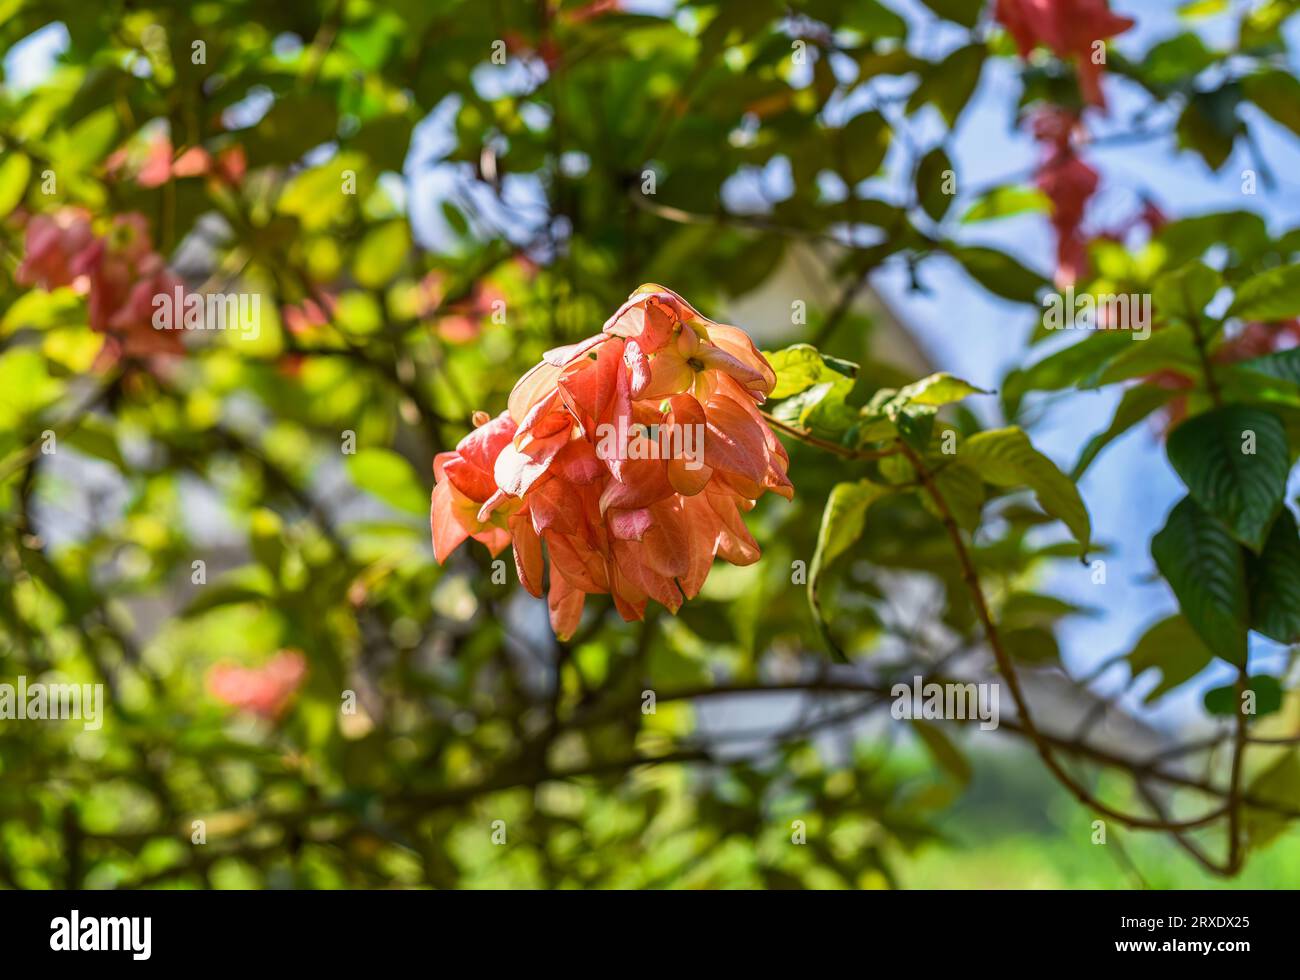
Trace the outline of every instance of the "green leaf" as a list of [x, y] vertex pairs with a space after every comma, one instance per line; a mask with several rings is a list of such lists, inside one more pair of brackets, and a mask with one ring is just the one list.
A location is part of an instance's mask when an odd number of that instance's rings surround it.
[[750, 37], [762, 28], [766, 20], [772, 13], [771, 9], [765, 2], [749, 5], [731, 5], [721, 7], [700, 36], [700, 56], [704, 59], [710, 58], [724, 47], [729, 37], [735, 33], [742, 39]]
[[1147, 53], [1141, 66], [1143, 80], [1158, 88], [1175, 85], [1189, 80], [1215, 61], [1215, 56], [1196, 33], [1185, 32], [1154, 45]]
[[354, 288], [341, 292], [336, 301], [332, 321], [349, 334], [370, 334], [378, 332], [383, 326], [383, 311], [377, 299], [369, 293]]
[[894, 424], [903, 440], [915, 449], [923, 451], [930, 444], [937, 409], [933, 406], [909, 404], [904, 402], [892, 401], [885, 406], [885, 415]]
[[[915, 485], [918, 481], [918, 477], [915, 467], [904, 455], [895, 453], [878, 460], [878, 476], [892, 486]], [[940, 512], [936, 509], [935, 516], [941, 516]]]
[[1240, 362], [1234, 365], [1234, 369], [1270, 376], [1300, 386], [1300, 346]]
[[972, 775], [970, 763], [962, 753], [939, 727], [923, 719], [913, 719], [913, 729], [937, 764], [952, 776], [963, 786], [969, 783]]
[[936, 222], [942, 219], [952, 204], [955, 190], [954, 170], [950, 159], [942, 147], [936, 147], [925, 154], [917, 168], [916, 179], [917, 200], [927, 215]]
[[1005, 650], [1016, 661], [1033, 667], [1058, 663], [1060, 659], [1059, 645], [1051, 631], [1040, 627], [1027, 627], [1002, 631], [1002, 642]]
[[65, 382], [53, 375], [48, 362], [38, 351], [24, 347], [14, 347], [0, 355], [0, 434], [19, 430], [26, 420], [59, 399], [65, 389]]
[[346, 467], [351, 478], [357, 486], [383, 501], [400, 510], [423, 515], [429, 511], [429, 494], [420, 483], [411, 465], [404, 457], [389, 449], [372, 448], [362, 450], [347, 458]]
[[1161, 674], [1160, 682], [1146, 695], [1145, 702], [1149, 704], [1197, 675], [1209, 665], [1214, 656], [1182, 614], [1175, 614], [1153, 624], [1144, 632], [1126, 658], [1134, 678], [1149, 669], [1156, 668]]
[[369, 159], [372, 165], [379, 170], [401, 171], [411, 142], [411, 133], [416, 119], [408, 112], [380, 115], [366, 122], [348, 142], [347, 146], [360, 152]]
[[10, 151], [0, 163], [0, 220], [6, 217], [23, 201], [31, 171], [31, 161], [25, 154]]
[[999, 611], [999, 621], [1005, 630], [1030, 627], [1049, 628], [1060, 619], [1078, 615], [1095, 615], [1097, 610], [1079, 606], [1051, 595], [1028, 592], [1014, 592], [1006, 598]]
[[276, 598], [276, 581], [267, 568], [260, 564], [251, 564], [231, 571], [219, 579], [197, 589], [195, 599], [188, 604], [180, 615], [182, 619], [196, 617], [213, 609], [228, 605], [248, 603], [263, 603]]
[[[1245, 689], [1255, 694], [1254, 716], [1259, 717], [1276, 712], [1282, 707], [1282, 689], [1278, 679], [1268, 675], [1256, 675], [1249, 679]], [[1219, 716], [1234, 716], [1241, 710], [1242, 702], [1241, 694], [1234, 683], [1209, 690], [1204, 695], [1203, 702], [1208, 713]]]
[[1048, 355], [1027, 368], [1012, 370], [1005, 378], [1002, 388], [1002, 399], [1009, 415], [1014, 413], [1025, 393], [1032, 391], [1056, 391], [1075, 386], [1090, 376], [1099, 373], [1105, 364], [1120, 353], [1130, 350], [1134, 342], [1130, 336], [1118, 331], [1098, 331], [1089, 333], [1082, 341]]
[[902, 46], [885, 51], [877, 51], [874, 47], [864, 45], [858, 57], [859, 72], [858, 81], [862, 83], [881, 75], [905, 75], [925, 69], [929, 65], [926, 61], [911, 54]]
[[1038, 503], [1046, 513], [1063, 521], [1079, 545], [1082, 554], [1086, 555], [1090, 542], [1090, 521], [1085, 507], [1073, 482], [1059, 470], [1053, 462], [1033, 447], [1027, 435], [1020, 428], [1010, 427], [978, 433], [967, 440], [961, 448], [962, 461], [973, 467], [985, 481], [1003, 487], [1026, 486], [1033, 490]]
[[769, 397], [773, 399], [785, 398], [799, 393], [816, 384], [836, 380], [841, 377], [856, 377], [858, 366], [843, 360], [824, 356], [810, 344], [797, 344], [775, 352], [763, 352], [777, 376], [776, 384]]
[[866, 511], [877, 499], [889, 493], [892, 489], [864, 479], [853, 482], [843, 482], [835, 485], [829, 494], [810, 571], [810, 589], [820, 570], [841, 555], [858, 540], [864, 528]]
[[979, 20], [979, 16], [984, 5], [982, 0], [923, 0], [924, 4], [938, 16], [959, 24], [967, 28], [973, 28]]
[[903, 387], [893, 400], [901, 404], [911, 404], [929, 406], [940, 406], [961, 400], [970, 395], [978, 394], [990, 393], [946, 372], [938, 372]]
[[1287, 71], [1272, 70], [1245, 77], [1243, 86], [1246, 97], [1277, 122], [1300, 136], [1300, 81]]
[[1263, 635], [1283, 644], [1300, 643], [1300, 538], [1294, 516], [1284, 507], [1274, 522], [1262, 552], [1258, 556], [1246, 554], [1246, 570], [1251, 609], [1251, 627]]
[[1283, 43], [1280, 28], [1296, 10], [1293, 0], [1266, 0], [1245, 12], [1240, 22], [1238, 37], [1238, 47], [1244, 51], [1258, 51], [1265, 48], [1274, 50], [1282, 47]]
[[262, 119], [249, 129], [241, 131], [241, 140], [251, 169], [272, 163], [282, 165], [296, 160], [308, 151], [333, 139], [337, 135], [338, 107], [335, 99], [322, 91], [290, 91], [279, 96]]
[[1193, 261], [1175, 270], [1161, 274], [1156, 278], [1152, 292], [1153, 303], [1163, 319], [1175, 317], [1187, 318], [1200, 316], [1222, 286], [1223, 282], [1221, 273], [1199, 261]]
[[62, 288], [47, 292], [36, 288], [19, 296], [0, 317], [0, 338], [22, 329], [43, 330], [61, 326], [76, 326], [85, 323], [86, 315], [84, 301], [70, 288]]
[[848, 184], [853, 185], [876, 174], [883, 162], [891, 140], [891, 130], [882, 114], [872, 111], [863, 113], [848, 121], [840, 132], [840, 143], [842, 158], [839, 162], [844, 176]]
[[283, 521], [276, 512], [266, 507], [258, 507], [251, 512], [249, 523], [249, 546], [253, 557], [273, 575], [278, 575], [283, 563], [286, 547]]
[[1214, 654], [1235, 665], [1245, 665], [1249, 607], [1246, 592], [1243, 550], [1219, 522], [1203, 511], [1189, 495], [1173, 508], [1163, 529], [1152, 539], [1151, 551], [1157, 567], [1173, 589], [1185, 617]]
[[1228, 10], [1229, 0], [1189, 0], [1178, 7], [1178, 15], [1183, 18], [1194, 19], [1216, 15]]
[[[973, 468], [961, 462], [951, 462], [934, 473], [934, 481], [949, 510], [959, 527], [972, 532], [978, 527], [987, 493], [983, 480]], [[921, 493], [920, 498], [923, 507], [937, 518], [942, 518], [942, 514], [928, 493]], [[908, 478], [916, 478], [913, 472]]]
[[684, 604], [679, 611], [679, 619], [698, 636], [712, 644], [723, 646], [736, 642], [736, 630], [728, 615], [728, 605], [698, 599]]
[[1270, 240], [1266, 224], [1259, 215], [1249, 211], [1216, 212], [1182, 219], [1169, 223], [1156, 234], [1155, 240], [1166, 249], [1168, 265], [1172, 268], [1204, 255], [1209, 248], [1226, 246], [1239, 262], [1250, 260], [1269, 247]]
[[908, 99], [906, 110], [910, 115], [926, 103], [932, 103], [952, 129], [977, 86], [987, 53], [987, 47], [983, 42], [957, 48], [942, 61], [924, 70], [922, 80]]
[[354, 258], [353, 270], [357, 283], [375, 290], [390, 285], [404, 265], [410, 246], [410, 237], [406, 222], [400, 219], [387, 222], [369, 231], [359, 245]]
[[1050, 286], [1047, 280], [1037, 273], [1030, 270], [1009, 255], [994, 249], [977, 246], [949, 246], [948, 251], [962, 266], [971, 277], [993, 294], [1012, 301], [1036, 304], [1039, 293]]
[[459, 207], [449, 200], [442, 200], [441, 205], [441, 210], [444, 218], [456, 236], [462, 238], [468, 236], [470, 229], [469, 221]]
[[1236, 111], [1241, 99], [1241, 87], [1235, 83], [1228, 83], [1213, 91], [1193, 93], [1176, 125], [1180, 146], [1196, 151], [1211, 169], [1216, 171], [1222, 167], [1232, 151], [1236, 135], [1244, 129]]
[[1249, 278], [1237, 288], [1233, 302], [1227, 315], [1253, 321], [1272, 322], [1286, 320], [1300, 315], [1300, 263], [1272, 269]]
[[66, 442], [75, 449], [84, 454], [110, 463], [119, 469], [125, 471], [127, 467], [118, 447], [115, 433], [111, 425], [93, 416], [89, 416], [81, 421], [79, 425], [66, 437]]
[[1077, 482], [1100, 453], [1113, 441], [1173, 398], [1175, 394], [1173, 390], [1151, 385], [1137, 385], [1126, 390], [1121, 398], [1110, 424], [1105, 430], [1092, 437], [1084, 448], [1070, 475]]
[[838, 440], [859, 420], [859, 410], [847, 404], [846, 400], [853, 388], [853, 379], [841, 377], [837, 380], [819, 383], [781, 402], [773, 411], [774, 417], [807, 429], [820, 437]]
[[118, 138], [119, 122], [117, 110], [112, 106], [106, 106], [87, 116], [70, 129], [56, 132], [51, 136], [51, 158], [57, 161], [61, 170], [85, 171], [108, 154]]
[[820, 355], [824, 363], [833, 371], [843, 376], [856, 379], [860, 370], [860, 365], [855, 362], [842, 358], [827, 354], [823, 352]]
[[1153, 332], [1143, 340], [1139, 334], [1127, 334], [1133, 342], [1110, 358], [1103, 366], [1080, 382], [1080, 388], [1093, 389], [1171, 369], [1183, 368], [1185, 373], [1197, 373], [1200, 369], [1199, 355], [1190, 328], [1181, 324], [1171, 324], [1165, 328]]
[[1282, 504], [1289, 467], [1289, 452], [1283, 423], [1270, 412], [1246, 406], [1229, 405], [1199, 415], [1178, 426], [1168, 438], [1167, 451], [1170, 463], [1187, 486], [1193, 498], [1205, 510], [1222, 521], [1234, 537], [1258, 553]]
[[851, 427], [847, 436], [849, 443], [857, 448], [862, 448], [873, 442], [893, 440], [898, 434], [897, 426], [885, 415], [864, 405], [860, 412], [860, 419]]
[[[877, 0], [866, 0], [866, 2], [856, 2], [844, 8], [844, 27], [860, 30], [871, 38], [904, 38], [907, 32], [907, 22], [899, 15]], [[764, 25], [773, 14], [765, 14]], [[761, 5], [755, 5], [761, 9]]]
[[1038, 213], [1047, 214], [1050, 210], [1050, 201], [1044, 193], [1037, 188], [1016, 186], [1002, 186], [990, 190], [975, 201], [961, 219], [961, 224], [968, 224], [1014, 216], [1029, 213]]
[[807, 596], [814, 620], [832, 652], [843, 659], [842, 652], [831, 636], [821, 609], [819, 593], [821, 575], [824, 568], [854, 545], [863, 533], [867, 511], [875, 501], [892, 492], [892, 488], [864, 480], [853, 482], [843, 482], [834, 486], [828, 496], [807, 580]]
[[277, 207], [281, 213], [297, 217], [301, 228], [314, 231], [326, 229], [333, 223], [342, 221], [355, 203], [356, 198], [342, 192], [343, 173], [350, 170], [355, 174], [358, 185], [363, 189], [369, 183], [369, 162], [364, 156], [354, 153], [340, 153], [325, 164], [302, 170], [286, 184], [283, 194], [279, 197]]

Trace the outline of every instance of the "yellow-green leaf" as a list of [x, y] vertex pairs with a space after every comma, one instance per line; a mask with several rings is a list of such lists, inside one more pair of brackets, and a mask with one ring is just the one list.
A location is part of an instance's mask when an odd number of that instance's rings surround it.
[[1003, 487], [1026, 486], [1033, 491], [1038, 502], [1045, 512], [1066, 524], [1085, 556], [1090, 543], [1090, 518], [1075, 485], [1053, 462], [1033, 447], [1025, 433], [1015, 426], [979, 433], [967, 439], [960, 451], [963, 462], [973, 467], [984, 481]]

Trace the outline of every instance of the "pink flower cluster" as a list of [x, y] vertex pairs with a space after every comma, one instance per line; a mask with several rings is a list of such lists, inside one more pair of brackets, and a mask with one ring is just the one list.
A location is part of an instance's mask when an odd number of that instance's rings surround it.
[[50, 215], [38, 214], [29, 218], [26, 229], [24, 257], [14, 276], [19, 284], [47, 289], [70, 286], [87, 297], [90, 328], [108, 336], [113, 352], [136, 358], [159, 354], [182, 354], [183, 349], [178, 332], [155, 330], [152, 324], [154, 295], [172, 293], [182, 282], [169, 271], [162, 257], [152, 249], [146, 218], [136, 213], [115, 216], [105, 234], [95, 234], [89, 213], [71, 206]]

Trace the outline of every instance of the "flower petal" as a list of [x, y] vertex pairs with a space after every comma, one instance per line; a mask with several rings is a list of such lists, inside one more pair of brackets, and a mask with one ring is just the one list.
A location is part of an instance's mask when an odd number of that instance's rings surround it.
[[521, 584], [532, 595], [540, 597], [542, 593], [543, 562], [542, 541], [534, 529], [529, 515], [521, 510], [509, 518], [509, 528], [513, 541], [513, 547], [516, 570]]
[[436, 561], [440, 564], [468, 537], [468, 531], [455, 514], [452, 499], [453, 488], [449, 482], [438, 482], [431, 495], [431, 529]]
[[579, 625], [585, 601], [585, 593], [570, 586], [561, 576], [553, 576], [548, 595], [548, 607], [552, 628], [557, 638], [562, 641], [570, 639]]
[[732, 471], [757, 482], [761, 482], [766, 473], [768, 453], [763, 428], [735, 401], [721, 393], [716, 393], [705, 406], [707, 419], [703, 461], [716, 470], [720, 469]]

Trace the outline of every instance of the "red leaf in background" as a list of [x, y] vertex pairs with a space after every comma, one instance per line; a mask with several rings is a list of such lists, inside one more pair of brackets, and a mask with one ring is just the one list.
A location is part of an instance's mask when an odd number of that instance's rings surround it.
[[262, 667], [249, 668], [223, 663], [215, 664], [207, 674], [207, 689], [216, 699], [239, 710], [273, 721], [280, 716], [301, 684], [307, 672], [306, 657], [298, 650], [281, 650]]
[[1105, 100], [1100, 86], [1101, 66], [1093, 61], [1094, 44], [1124, 32], [1134, 25], [1133, 19], [1118, 16], [1109, 10], [1108, 0], [997, 0], [995, 16], [1007, 29], [1017, 44], [1022, 57], [1026, 57], [1040, 44], [1049, 48], [1061, 59], [1074, 61], [1079, 74], [1080, 85], [1086, 102], [1105, 109]]
[[1086, 243], [1081, 228], [1088, 201], [1095, 192], [1099, 181], [1098, 173], [1077, 155], [1071, 138], [1080, 125], [1078, 117], [1062, 109], [1048, 108], [1039, 111], [1033, 121], [1034, 136], [1045, 144], [1045, 155], [1035, 175], [1036, 184], [1052, 203], [1051, 223], [1057, 236], [1057, 283], [1064, 286], [1076, 281], [1086, 270]]

